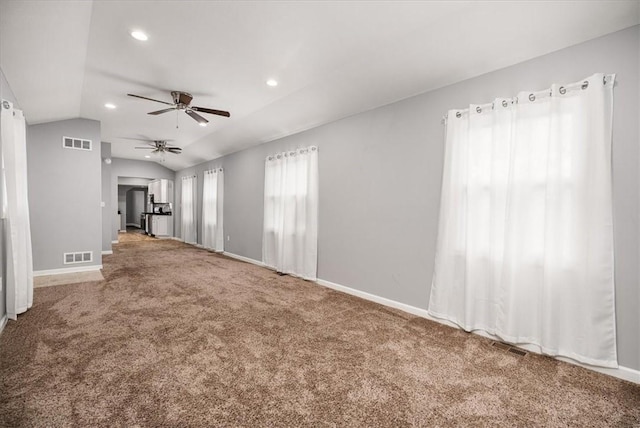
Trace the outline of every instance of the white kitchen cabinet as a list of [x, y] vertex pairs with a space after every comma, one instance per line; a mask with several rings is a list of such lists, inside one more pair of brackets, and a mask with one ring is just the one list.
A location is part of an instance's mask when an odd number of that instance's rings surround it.
[[155, 181], [151, 181], [148, 186], [148, 194], [154, 196], [154, 202], [157, 194], [159, 197], [159, 182], [154, 180]]
[[149, 233], [154, 236], [158, 237], [169, 236], [173, 236], [173, 216], [167, 215], [149, 215], [150, 219], [151, 219]]
[[148, 186], [148, 190], [149, 194], [154, 194], [154, 203], [173, 203], [174, 196], [173, 181], [166, 179], [158, 179], [150, 182]]

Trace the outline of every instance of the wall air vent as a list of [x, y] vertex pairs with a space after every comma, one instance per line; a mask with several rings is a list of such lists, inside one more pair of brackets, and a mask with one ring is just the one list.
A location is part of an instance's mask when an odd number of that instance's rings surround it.
[[63, 136], [63, 148], [92, 151], [92, 141], [84, 139], [69, 137]]
[[82, 252], [64, 253], [64, 264], [69, 264], [86, 263], [92, 261], [92, 251], [85, 251], [87, 252]]

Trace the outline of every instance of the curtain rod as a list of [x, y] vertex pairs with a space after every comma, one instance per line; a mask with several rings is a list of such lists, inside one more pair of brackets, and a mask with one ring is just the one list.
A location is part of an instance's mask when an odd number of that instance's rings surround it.
[[[588, 88], [589, 84], [589, 80], [585, 80], [561, 86], [557, 89], [560, 95], [565, 95], [569, 91], [579, 89], [584, 90]], [[548, 88], [543, 90], [532, 92], [529, 94], [528, 98], [530, 102], [534, 102], [536, 99], [552, 97], [553, 95], [553, 88]], [[476, 105], [476, 112], [480, 113], [488, 108], [495, 109], [495, 102]], [[502, 99], [502, 107], [506, 107], [510, 104], [518, 104], [518, 96]], [[603, 85], [607, 85], [607, 82], [612, 82], [615, 77], [615, 74], [605, 74], [603, 77]], [[456, 117], [460, 117], [469, 112], [469, 108], [456, 110]], [[448, 113], [442, 116], [441, 124], [446, 124]], [[618, 83], [614, 81], [614, 87]]]

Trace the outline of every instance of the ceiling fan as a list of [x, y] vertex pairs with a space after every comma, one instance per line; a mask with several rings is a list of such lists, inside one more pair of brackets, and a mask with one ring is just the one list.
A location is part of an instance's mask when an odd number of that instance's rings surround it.
[[173, 103], [153, 99], [133, 94], [126, 94], [129, 96], [165, 104], [171, 106], [171, 107], [157, 111], [149, 112], [150, 115], [157, 115], [176, 110], [182, 110], [201, 125], [203, 126], [207, 124], [208, 120], [195, 112], [198, 112], [212, 114], [226, 117], [230, 117], [230, 112], [201, 107], [191, 106], [190, 104], [193, 97], [189, 93], [178, 91], [172, 91], [171, 94], [173, 99]]
[[139, 147], [135, 147], [135, 149], [141, 149], [154, 150], [150, 153], [159, 153], [161, 154], [166, 153], [181, 154], [182, 148], [175, 146], [169, 145], [168, 142], [173, 140], [148, 140], [133, 138], [126, 138], [142, 141], [146, 141], [149, 146]]

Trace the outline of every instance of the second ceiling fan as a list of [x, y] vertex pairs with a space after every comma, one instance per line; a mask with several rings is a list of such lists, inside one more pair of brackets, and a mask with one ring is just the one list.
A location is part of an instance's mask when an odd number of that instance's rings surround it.
[[152, 154], [153, 153], [157, 153], [162, 154], [167, 152], [175, 154], [181, 154], [182, 148], [168, 144], [169, 142], [174, 140], [156, 140], [135, 138], [131, 138], [125, 137], [125, 139], [128, 139], [147, 142], [148, 146], [139, 147], [135, 147], [135, 149], [142, 149], [153, 150]]
[[212, 114], [226, 117], [230, 117], [230, 113], [226, 111], [212, 109], [203, 107], [193, 106], [190, 105], [193, 97], [189, 93], [178, 91], [172, 91], [171, 94], [173, 99], [173, 103], [167, 102], [133, 94], [126, 94], [129, 96], [165, 104], [171, 106], [171, 107], [156, 111], [150, 112], [148, 114], [153, 115], [157, 115], [176, 110], [183, 110], [188, 115], [202, 125], [206, 125], [209, 121], [195, 112]]

